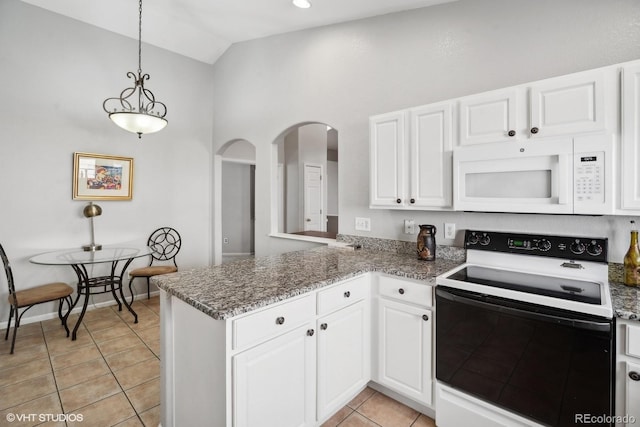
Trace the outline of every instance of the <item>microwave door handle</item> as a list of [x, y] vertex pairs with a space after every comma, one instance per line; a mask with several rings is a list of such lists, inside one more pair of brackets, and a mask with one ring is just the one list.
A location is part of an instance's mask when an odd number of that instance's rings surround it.
[[569, 203], [569, 189], [568, 187], [571, 182], [571, 177], [569, 176], [573, 172], [570, 167], [570, 155], [566, 154], [559, 154], [558, 157], [558, 204], [565, 205]]

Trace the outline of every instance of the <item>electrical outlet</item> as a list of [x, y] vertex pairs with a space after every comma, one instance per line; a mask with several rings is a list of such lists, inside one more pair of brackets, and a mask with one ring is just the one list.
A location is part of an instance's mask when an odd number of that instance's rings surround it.
[[228, 237], [224, 237], [223, 239], [223, 243], [226, 244], [230, 243], [229, 242], [229, 238]]
[[371, 227], [370, 218], [366, 218], [356, 217], [355, 220], [355, 230], [364, 231], [371, 231]]
[[410, 219], [405, 219], [404, 222], [404, 233], [407, 234], [414, 234], [415, 232], [415, 224], [414, 220]]
[[447, 239], [455, 239], [456, 230], [456, 226], [455, 223], [445, 223], [444, 226], [444, 238]]

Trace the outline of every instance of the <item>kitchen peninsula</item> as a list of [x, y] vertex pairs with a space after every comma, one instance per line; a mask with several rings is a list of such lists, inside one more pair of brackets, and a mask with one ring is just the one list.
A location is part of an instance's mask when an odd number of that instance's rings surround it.
[[162, 380], [162, 423], [164, 427], [184, 425], [207, 425], [226, 426], [259, 425], [319, 425], [345, 404], [371, 381], [415, 403], [418, 409], [433, 413], [431, 338], [433, 326], [433, 290], [436, 276], [464, 262], [464, 251], [458, 248], [442, 248], [435, 262], [419, 261], [415, 256], [374, 250], [323, 247], [176, 273], [152, 279], [161, 290]]

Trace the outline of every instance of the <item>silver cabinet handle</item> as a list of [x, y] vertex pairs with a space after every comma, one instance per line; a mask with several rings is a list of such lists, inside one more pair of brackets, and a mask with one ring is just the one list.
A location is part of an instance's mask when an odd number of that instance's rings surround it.
[[627, 375], [634, 381], [640, 381], [640, 374], [638, 372], [632, 371]]
[[307, 335], [309, 336], [313, 336], [315, 332], [314, 329], [308, 329], [307, 331]]
[[425, 314], [422, 316], [422, 318], [424, 321], [428, 321], [429, 320], [429, 316]]
[[405, 291], [403, 288], [399, 288], [398, 292], [402, 295], [406, 292]]
[[283, 317], [278, 317], [276, 320], [276, 324], [278, 325], [282, 325], [285, 321], [285, 318]]
[[350, 291], [346, 291], [345, 293], [344, 291], [344, 296], [345, 298], [349, 298], [351, 294], [350, 295]]
[[320, 327], [322, 330], [326, 330], [328, 328], [328, 324], [326, 323], [322, 323], [320, 326]]

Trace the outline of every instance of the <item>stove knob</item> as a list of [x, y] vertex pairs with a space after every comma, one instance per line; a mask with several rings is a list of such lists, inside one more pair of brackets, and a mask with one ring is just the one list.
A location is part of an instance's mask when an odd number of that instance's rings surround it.
[[469, 244], [474, 244], [478, 243], [478, 236], [474, 233], [473, 233], [469, 236], [468, 243]]
[[480, 244], [484, 246], [488, 245], [490, 243], [490, 239], [489, 235], [485, 234], [483, 234], [479, 239]]
[[551, 249], [552, 245], [550, 241], [546, 239], [542, 239], [538, 241], [536, 246], [540, 251], [544, 251], [545, 252]]
[[580, 240], [576, 239], [572, 244], [571, 242], [570, 248], [571, 252], [575, 254], [582, 254], [585, 250], [585, 246]]
[[587, 245], [586, 249], [588, 254], [593, 256], [597, 256], [601, 254], [603, 251], [603, 247], [594, 240], [593, 240]]

